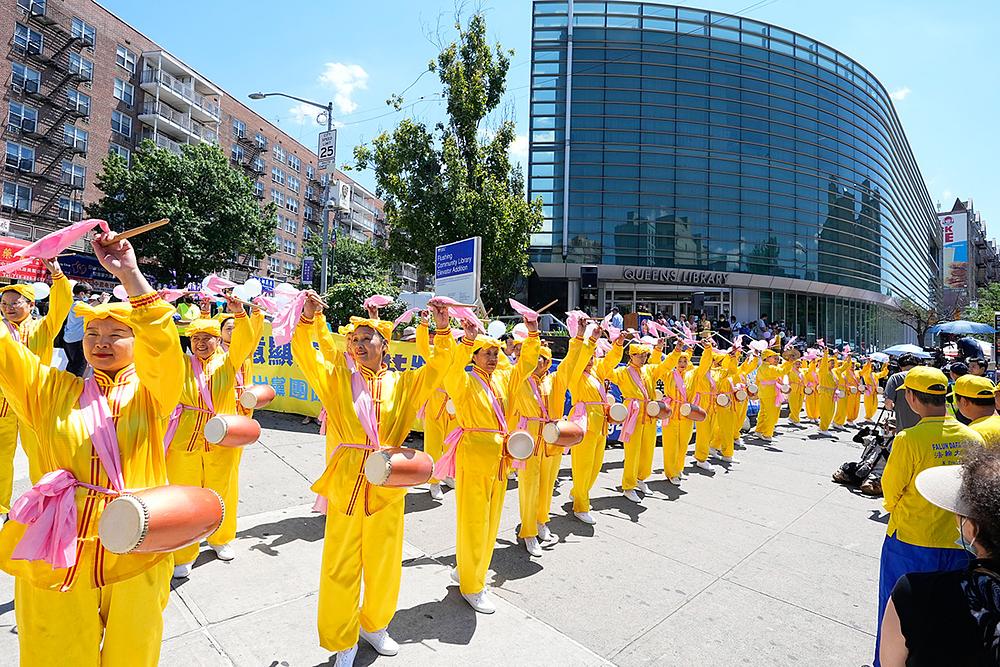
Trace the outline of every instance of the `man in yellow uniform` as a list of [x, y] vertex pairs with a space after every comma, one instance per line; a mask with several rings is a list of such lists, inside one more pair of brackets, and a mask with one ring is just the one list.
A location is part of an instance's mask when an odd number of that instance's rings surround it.
[[997, 414], [995, 400], [996, 388], [987, 377], [968, 374], [959, 378], [954, 385], [954, 390], [956, 407], [970, 422], [969, 427], [981, 435], [988, 446], [995, 446], [1000, 444], [1000, 415]]
[[[31, 311], [35, 304], [35, 292], [33, 286], [24, 283], [0, 287], [0, 313], [3, 317], [3, 324], [12, 338], [23, 345], [46, 365], [51, 364], [54, 339], [58, 333], [72, 305], [71, 286], [59, 267], [57, 260], [44, 262], [51, 273], [52, 283], [48, 315], [41, 318], [31, 318]], [[10, 408], [0, 390], [0, 515], [6, 515], [10, 508], [13, 482], [13, 461], [19, 434], [22, 447], [29, 459], [29, 478], [36, 483], [45, 471], [39, 467], [38, 458], [34, 454], [36, 438], [32, 430], [25, 427]]]
[[[319, 315], [324, 303], [311, 291], [300, 321], [292, 337], [292, 356], [327, 411], [326, 440], [333, 450], [323, 474], [311, 489], [328, 499], [318, 605], [318, 629], [321, 647], [336, 653], [336, 666], [345, 667], [352, 665], [360, 635], [382, 655], [396, 655], [399, 646], [386, 631], [395, 612], [402, 570], [403, 515], [406, 489], [370, 485], [363, 471], [369, 455], [381, 447], [400, 447], [411, 429], [418, 409], [441, 380], [451, 361], [453, 344], [446, 309], [432, 305], [436, 323], [433, 353], [422, 368], [399, 372], [388, 370], [384, 363], [393, 323], [371, 318], [352, 318], [346, 347], [354, 366], [350, 368], [340, 352], [330, 359], [312, 343], [324, 336], [325, 322]], [[361, 601], [362, 581], [365, 595]]]
[[765, 442], [771, 442], [780, 413], [781, 405], [781, 395], [779, 389], [779, 385], [786, 374], [788, 364], [780, 362], [780, 354], [774, 348], [768, 348], [761, 353], [763, 363], [757, 372], [757, 382], [759, 389], [760, 410], [755, 431], [756, 436]]
[[674, 368], [664, 379], [664, 394], [672, 409], [672, 416], [662, 427], [661, 439], [664, 474], [675, 487], [680, 484], [687, 451], [695, 425], [691, 419], [680, 414], [683, 405], [691, 403], [697, 404], [694, 388], [696, 372], [690, 365], [691, 351], [682, 347], [682, 343], [677, 342], [671, 354], [674, 359]]
[[[236, 380], [238, 372], [257, 344], [243, 306], [230, 298], [229, 309], [235, 320], [232, 342], [229, 351], [221, 352], [221, 328], [217, 320], [199, 319], [187, 326], [192, 352], [182, 365], [185, 372], [183, 393], [171, 419], [167, 437], [167, 470], [170, 483], [212, 489], [221, 496], [228, 510], [218, 530], [207, 538], [208, 544], [220, 560], [229, 561], [236, 557], [230, 542], [235, 538], [238, 500], [238, 471], [241, 455], [241, 448], [210, 445], [205, 439], [204, 426], [214, 415], [237, 415], [236, 396]], [[196, 543], [175, 553], [174, 577], [183, 578], [189, 576], [201, 546]]]
[[735, 442], [733, 434], [739, 414], [735, 398], [735, 379], [739, 373], [739, 352], [738, 348], [732, 348], [728, 353], [714, 352], [714, 360], [717, 365], [716, 388], [717, 393], [713, 435], [711, 440], [719, 446], [711, 448], [712, 453], [717, 456], [725, 463], [735, 463]]
[[[161, 300], [138, 270], [135, 254], [129, 242], [113, 242], [113, 235], [102, 235], [92, 244], [99, 262], [126, 288], [130, 302], [96, 306], [76, 305], [77, 313], [84, 318], [83, 354], [95, 373], [88, 381], [48, 366], [0, 326], [0, 386], [13, 412], [38, 434], [37, 456], [42, 470], [50, 471], [12, 507], [11, 518], [0, 533], [0, 568], [15, 577], [14, 592], [21, 666], [32, 667], [55, 665], [103, 665], [107, 667], [155, 667], [158, 662], [172, 561], [169, 553], [115, 554], [104, 550], [96, 529], [106, 505], [118, 491], [166, 485], [163, 439], [166, 420], [181, 394], [182, 356], [172, 318], [175, 309]], [[72, 509], [73, 523], [51, 520], [57, 513], [65, 519], [68, 504]]]
[[[878, 631], [880, 637], [882, 619], [889, 596], [899, 577], [910, 572], [961, 570], [966, 565], [968, 557], [963, 548], [955, 543], [955, 520], [953, 515], [931, 504], [918, 493], [914, 480], [921, 471], [935, 466], [958, 464], [967, 445], [983, 444], [983, 438], [975, 431], [946, 416], [945, 399], [948, 388], [947, 378], [940, 370], [928, 367], [916, 367], [908, 372], [904, 381], [906, 402], [921, 419], [915, 426], [902, 431], [896, 435], [882, 478], [884, 505], [890, 516], [880, 560]], [[879, 664], [877, 639], [875, 666]]]

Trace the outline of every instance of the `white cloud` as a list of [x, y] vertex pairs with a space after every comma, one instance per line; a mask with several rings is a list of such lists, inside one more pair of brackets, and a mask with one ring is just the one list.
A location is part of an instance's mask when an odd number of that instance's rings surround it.
[[529, 148], [529, 143], [527, 134], [517, 134], [509, 149], [509, 154], [513, 160], [527, 163]]
[[367, 90], [368, 73], [359, 65], [333, 62], [326, 64], [323, 72], [319, 78], [320, 83], [332, 88], [334, 92], [334, 102], [338, 110], [342, 113], [352, 113], [358, 106], [354, 101], [352, 96], [356, 90]]
[[889, 95], [892, 100], [896, 102], [900, 102], [906, 99], [906, 98], [911, 92], [911, 88], [904, 86], [890, 92]]
[[290, 108], [288, 111], [296, 125], [325, 125], [325, 118], [322, 123], [317, 120], [317, 115], [325, 113], [319, 109], [301, 102], [295, 106]]

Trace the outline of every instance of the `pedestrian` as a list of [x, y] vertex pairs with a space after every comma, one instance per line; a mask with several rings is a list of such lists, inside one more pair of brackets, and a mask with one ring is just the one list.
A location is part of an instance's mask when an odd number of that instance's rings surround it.
[[618, 329], [623, 329], [624, 327], [623, 318], [619, 311], [618, 307], [613, 307], [610, 312], [609, 324], [614, 327]]
[[979, 376], [986, 377], [993, 382], [996, 382], [996, 372], [988, 370], [989, 362], [983, 358], [972, 358], [967, 361], [967, 363], [970, 373]]
[[962, 464], [928, 469], [918, 474], [915, 484], [919, 493], [931, 504], [947, 513], [953, 526], [957, 524], [960, 544], [969, 555], [969, 562], [963, 569], [909, 573], [901, 577], [893, 588], [884, 615], [879, 653], [882, 667], [936, 667], [940, 665], [1000, 665], [1000, 448], [974, 448], [966, 453]]
[[955, 403], [958, 410], [967, 421], [971, 428], [982, 436], [988, 446], [1000, 445], [1000, 415], [997, 414], [995, 400], [996, 388], [987, 378], [971, 374], [967, 374], [957, 380], [954, 386]]
[[[954, 519], [945, 511], [928, 503], [917, 491], [914, 484], [916, 476], [925, 469], [958, 463], [967, 446], [984, 444], [982, 436], [966, 426], [946, 417], [947, 379], [940, 370], [926, 367], [918, 367], [910, 370], [904, 379], [905, 399], [921, 420], [915, 425], [896, 434], [881, 480], [885, 508], [889, 513], [889, 521], [881, 552], [878, 601], [878, 637], [881, 631], [881, 624], [892, 589], [902, 575], [912, 572], [941, 571], [962, 569], [968, 560], [965, 551], [955, 544]], [[879, 666], [877, 637], [875, 667]]]
[[907, 372], [920, 365], [919, 359], [911, 354], [905, 354], [900, 356], [898, 363], [900, 371], [890, 376], [887, 380], [883, 393], [885, 410], [894, 411], [894, 418], [897, 432], [915, 426], [919, 420], [917, 414], [910, 408], [909, 404], [905, 399], [905, 391], [903, 385]]
[[[63, 334], [63, 348], [67, 358], [67, 371], [81, 378], [87, 365], [83, 355], [82, 341], [83, 337], [83, 318], [77, 315], [70, 309], [65, 324]], [[87, 302], [92, 294], [92, 288], [85, 282], [78, 282], [73, 287], [73, 298], [74, 304]]]
[[[14, 592], [21, 665], [129, 665], [153, 667], [158, 664], [172, 562], [170, 553], [113, 554], [102, 547], [97, 529], [107, 504], [121, 491], [161, 486], [167, 483], [163, 443], [165, 424], [181, 393], [183, 358], [171, 318], [174, 309], [159, 297], [139, 270], [134, 250], [128, 241], [113, 242], [113, 234], [102, 234], [91, 243], [101, 266], [119, 280], [129, 295], [128, 302], [90, 307], [79, 302], [75, 307], [84, 320], [84, 355], [95, 372], [88, 381], [52, 368], [0, 326], [0, 385], [12, 411], [38, 436], [36, 457], [45, 461], [46, 475], [15, 504], [13, 515], [0, 534], [0, 568], [14, 576]], [[66, 504], [81, 520], [78, 526], [53, 519], [66, 516]], [[70, 301], [69, 283], [56, 272], [55, 283]]]
[[955, 381], [969, 373], [968, 366], [963, 362], [954, 362], [948, 365], [947, 370], [949, 381], [949, 390], [947, 398], [947, 405], [949, 413], [955, 418], [962, 423], [968, 425], [969, 421], [965, 416], [958, 412], [955, 403], [953, 389]]

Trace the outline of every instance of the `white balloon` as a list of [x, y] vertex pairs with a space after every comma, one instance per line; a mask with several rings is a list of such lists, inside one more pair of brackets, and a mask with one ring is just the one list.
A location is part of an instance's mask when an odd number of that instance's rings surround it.
[[261, 282], [255, 278], [251, 278], [246, 281], [244, 285], [250, 298], [254, 298], [261, 295], [263, 292], [263, 287]]
[[121, 301], [128, 301], [128, 295], [127, 291], [123, 285], [116, 285], [113, 290], [113, 295]]
[[201, 281], [202, 290], [203, 289], [207, 294], [209, 291], [207, 285], [211, 278], [211, 274], [207, 276]]
[[522, 341], [527, 338], [529, 332], [526, 325], [523, 322], [518, 324], [513, 328], [512, 333], [516, 340]]
[[188, 311], [188, 315], [192, 321], [196, 319], [201, 319], [201, 309], [196, 306], [192, 305]]
[[288, 283], [280, 283], [275, 286], [274, 291], [275, 294], [287, 294], [293, 296], [298, 293], [298, 290], [292, 285]]
[[494, 338], [498, 338], [503, 335], [506, 331], [506, 327], [502, 321], [496, 320], [489, 323], [487, 327], [487, 331], [488, 335]]
[[37, 282], [32, 285], [35, 293], [35, 300], [38, 301], [46, 299], [50, 293], [50, 288], [48, 284], [40, 282]]
[[245, 285], [238, 285], [232, 289], [232, 296], [243, 301], [247, 301], [254, 296], [249, 293], [250, 289]]

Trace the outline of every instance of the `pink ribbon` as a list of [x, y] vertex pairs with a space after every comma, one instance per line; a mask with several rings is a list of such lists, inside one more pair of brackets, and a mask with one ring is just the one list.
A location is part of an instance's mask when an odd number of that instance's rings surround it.
[[511, 298], [508, 299], [510, 306], [528, 322], [537, 321], [539, 317], [539, 313], [532, 309]]
[[629, 440], [635, 431], [639, 416], [643, 406], [639, 399], [627, 399], [628, 408], [628, 412], [626, 420], [622, 425], [621, 438], [625, 441]]
[[[448, 447], [445, 454], [435, 464], [434, 476], [439, 479], [455, 476], [455, 463], [458, 446], [465, 433], [497, 433], [506, 436], [508, 428], [502, 405], [487, 383], [473, 370], [468, 373], [478, 381], [492, 404], [493, 410], [499, 424], [499, 429], [470, 428], [460, 427], [453, 429], [446, 437], [444, 443]], [[524, 461], [515, 460], [512, 465], [516, 468], [521, 469], [525, 467]]]
[[378, 421], [373, 400], [367, 386], [367, 383], [359, 370], [355, 370], [351, 377], [351, 385], [354, 408], [360, 423], [370, 443], [376, 449], [381, 447], [380, 438], [378, 430]]
[[437, 304], [449, 307], [450, 312], [457, 318], [460, 319], [468, 320], [476, 324], [481, 330], [485, 329], [481, 320], [475, 314], [471, 308], [459, 306], [457, 302], [449, 297], [440, 296], [436, 296], [427, 302], [430, 306], [432, 300]]
[[100, 227], [102, 233], [108, 233], [110, 230], [106, 221], [97, 219], [87, 219], [69, 225], [47, 235], [35, 242], [17, 251], [14, 256], [21, 258], [33, 258], [48, 259], [56, 257], [74, 243], [85, 236], [96, 227]]
[[363, 306], [366, 310], [370, 308], [382, 308], [392, 303], [393, 299], [390, 297], [376, 294], [364, 299]]
[[302, 316], [307, 296], [306, 292], [298, 292], [291, 301], [281, 308], [274, 318], [272, 325], [272, 334], [275, 341], [278, 345], [284, 345], [290, 343], [295, 328]]
[[194, 378], [200, 395], [208, 410], [214, 414], [215, 411], [211, 392], [208, 381], [205, 375], [203, 365], [200, 359], [193, 353], [190, 357], [190, 361], [193, 371]]
[[328, 416], [325, 408], [321, 408], [321, 411], [317, 418], [320, 426], [319, 433], [321, 435], [326, 435], [327, 431], [328, 421]]
[[673, 372], [673, 377], [677, 393], [680, 398], [682, 403], [687, 403], [687, 391], [680, 371], [675, 369]]
[[43, 265], [34, 257], [28, 257], [0, 265], [0, 273], [12, 273], [25, 267], [37, 264], [37, 269], [42, 269]]
[[237, 283], [223, 278], [213, 273], [203, 279], [202, 286], [204, 290], [214, 295], [218, 295], [226, 290], [232, 289], [236, 287]]
[[769, 381], [761, 381], [759, 385], [766, 386], [775, 386], [775, 406], [780, 407], [785, 399], [785, 395], [782, 392], [776, 381], [773, 380]]
[[419, 310], [418, 308], [411, 308], [406, 310], [403, 314], [396, 318], [393, 323], [394, 328], [401, 324], [410, 320]]

